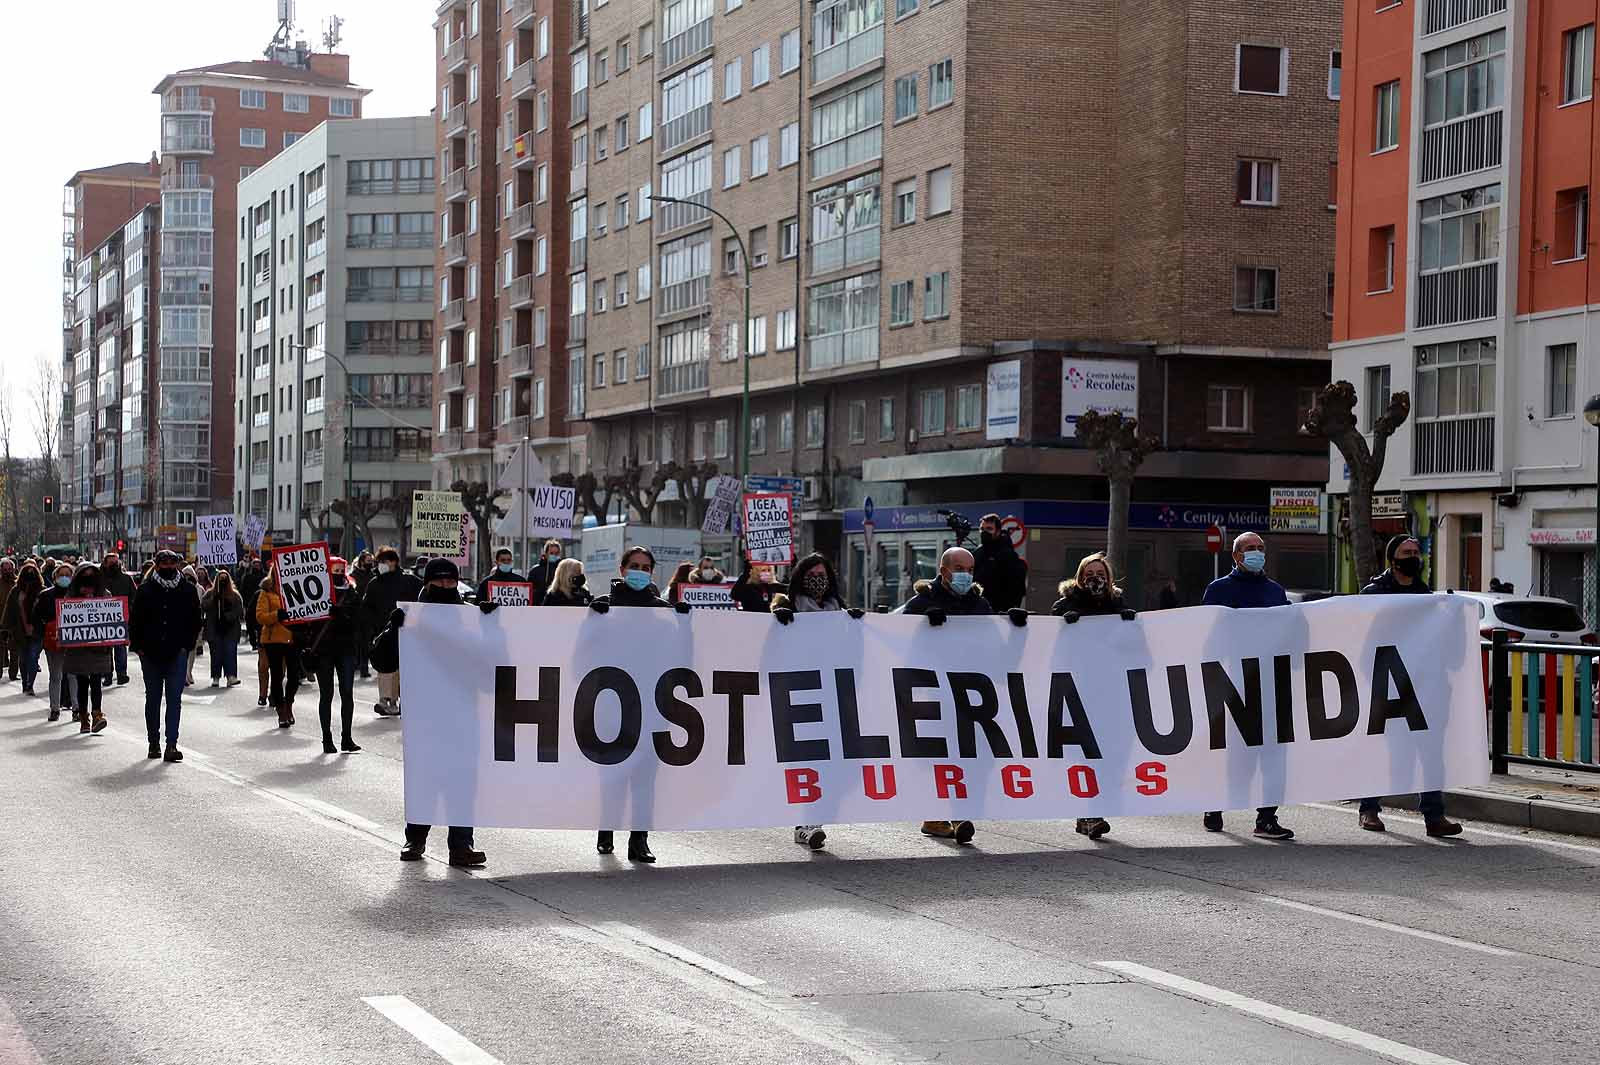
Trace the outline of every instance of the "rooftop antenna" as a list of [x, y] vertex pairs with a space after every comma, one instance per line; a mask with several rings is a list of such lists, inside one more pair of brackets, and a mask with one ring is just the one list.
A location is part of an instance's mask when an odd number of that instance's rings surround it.
[[325, 31], [322, 42], [328, 53], [336, 53], [342, 40], [342, 28], [345, 20], [335, 14], [325, 21]]
[[279, 50], [289, 48], [294, 27], [295, 15], [295, 0], [277, 0], [278, 29], [264, 54], [269, 58], [273, 58]]

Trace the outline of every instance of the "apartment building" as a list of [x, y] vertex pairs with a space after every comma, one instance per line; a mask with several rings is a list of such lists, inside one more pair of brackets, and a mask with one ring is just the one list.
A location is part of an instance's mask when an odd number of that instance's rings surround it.
[[570, 79], [581, 75], [569, 48], [576, 11], [569, 0], [444, 0], [436, 9], [438, 110], [436, 155], [439, 164], [436, 333], [439, 347], [434, 390], [434, 482], [442, 488], [458, 480], [491, 482], [517, 445], [527, 441], [553, 474], [579, 469], [566, 418], [567, 359], [564, 342], [568, 326], [569, 188], [574, 177], [567, 164], [569, 115], [584, 99], [569, 90]]
[[[434, 120], [426, 117], [324, 122], [238, 183], [237, 306], [247, 310], [238, 327], [232, 420], [234, 512], [260, 515], [280, 543], [325, 539], [348, 553], [401, 539], [412, 492], [431, 483], [435, 225]], [[336, 502], [351, 515], [349, 522], [332, 508]]]
[[[57, 504], [76, 536], [85, 543], [111, 544], [139, 521], [136, 513], [122, 509], [130, 500], [121, 495], [118, 472], [127, 461], [142, 469], [133, 452], [119, 450], [124, 417], [120, 406], [122, 359], [130, 349], [130, 340], [143, 344], [148, 334], [128, 335], [128, 322], [144, 320], [124, 314], [124, 284], [130, 309], [144, 315], [148, 280], [140, 277], [150, 249], [144, 230], [155, 222], [147, 208], [159, 201], [159, 164], [154, 154], [148, 163], [125, 163], [78, 172], [65, 184], [63, 204], [63, 295], [62, 406], [58, 432], [61, 485]], [[103, 383], [110, 394], [100, 396]], [[124, 230], [134, 231], [125, 242]]]
[[268, 59], [194, 67], [169, 74], [155, 87], [161, 110], [162, 289], [157, 295], [160, 332], [158, 391], [151, 399], [161, 422], [162, 481], [156, 493], [171, 508], [162, 517], [162, 526], [182, 525], [194, 515], [230, 508], [235, 499], [234, 386], [242, 351], [235, 344], [246, 328], [247, 304], [238, 301], [239, 288], [217, 273], [231, 273], [239, 250], [234, 228], [238, 183], [326, 120], [358, 117], [366, 90], [351, 84], [349, 56], [313, 53], [303, 44], [274, 48]]
[[[1436, 586], [1483, 590], [1491, 577], [1580, 604], [1594, 624], [1596, 436], [1581, 416], [1585, 401], [1600, 388], [1588, 322], [1600, 285], [1589, 269], [1589, 203], [1593, 178], [1595, 5], [1553, 0], [1423, 0], [1410, 4], [1350, 4], [1344, 17], [1351, 90], [1345, 94], [1340, 132], [1338, 278], [1333, 373], [1356, 384], [1368, 428], [1394, 389], [1411, 393], [1411, 419], [1391, 438], [1379, 491], [1387, 494], [1387, 512], [1426, 539]], [[1335, 455], [1328, 487], [1346, 491], [1343, 467]]]

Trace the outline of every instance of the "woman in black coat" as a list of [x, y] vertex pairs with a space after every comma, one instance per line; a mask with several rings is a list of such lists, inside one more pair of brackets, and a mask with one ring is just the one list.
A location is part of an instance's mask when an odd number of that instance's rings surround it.
[[542, 604], [546, 606], [570, 606], [587, 607], [595, 598], [586, 586], [586, 577], [582, 562], [574, 558], [566, 558], [557, 565]]

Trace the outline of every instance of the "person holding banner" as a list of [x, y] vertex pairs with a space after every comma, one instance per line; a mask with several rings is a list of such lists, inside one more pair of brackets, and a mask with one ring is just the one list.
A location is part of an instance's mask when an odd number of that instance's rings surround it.
[[260, 630], [261, 651], [267, 656], [270, 688], [270, 702], [278, 717], [278, 728], [285, 729], [294, 726], [293, 701], [302, 680], [300, 663], [293, 636], [286, 623], [289, 616], [279, 585], [277, 566], [275, 562], [262, 581], [257, 598], [256, 617]]
[[595, 598], [586, 588], [586, 575], [581, 561], [574, 558], [562, 559], [555, 569], [552, 582], [544, 597], [543, 606], [572, 606], [587, 607]]
[[[377, 574], [369, 583], [361, 605], [368, 632], [378, 635], [384, 631], [399, 603], [417, 601], [423, 582], [401, 568], [401, 558], [395, 547], [386, 546], [377, 551]], [[381, 716], [400, 716], [400, 686], [398, 672], [386, 671], [374, 664], [377, 676], [379, 698], [373, 710]]]
[[[137, 588], [132, 577], [122, 569], [119, 555], [114, 552], [107, 552], [102, 559], [101, 575], [108, 596], [126, 598], [131, 605]], [[116, 673], [115, 682], [119, 687], [128, 684], [130, 680], [128, 669], [128, 651], [126, 645], [119, 645], [112, 649]]]
[[[177, 745], [181, 718], [181, 700], [189, 652], [203, 627], [199, 599], [179, 575], [180, 555], [165, 549], [157, 553], [155, 570], [140, 586], [130, 610], [129, 650], [140, 657], [145, 687], [145, 715], [150, 758], [160, 757], [171, 764], [183, 760]], [[163, 695], [165, 699], [165, 753], [161, 748]]]
[[527, 583], [526, 579], [515, 572], [513, 565], [513, 554], [509, 547], [501, 547], [495, 551], [495, 568], [479, 582], [476, 592], [479, 603], [490, 601], [489, 586], [490, 582], [503, 583]]
[[[81, 734], [99, 733], [108, 727], [101, 708], [104, 680], [114, 666], [111, 646], [92, 646], [67, 646], [63, 652], [63, 667], [75, 683]], [[64, 599], [103, 598], [108, 595], [98, 567], [91, 563], [82, 563], [78, 567]]]
[[731, 588], [731, 595], [740, 610], [749, 612], [770, 613], [772, 597], [779, 589], [775, 582], [775, 571], [771, 565], [747, 562], [743, 570]]
[[[359, 599], [355, 585], [348, 577], [346, 560], [336, 556], [329, 559], [333, 599], [330, 612], [315, 640], [314, 651], [319, 697], [319, 715], [322, 732], [323, 754], [360, 752], [361, 748], [353, 741], [352, 731], [354, 706], [353, 685], [360, 634]], [[335, 746], [331, 728], [334, 685], [337, 680], [341, 709], [342, 738], [339, 747]]]
[[[1115, 584], [1109, 561], [1101, 551], [1087, 556], [1079, 562], [1074, 578], [1062, 582], [1057, 589], [1061, 597], [1052, 606], [1051, 615], [1061, 616], [1067, 624], [1074, 624], [1083, 616], [1119, 615], [1124, 620], [1134, 620], [1136, 613], [1125, 606], [1122, 589]], [[1111, 831], [1110, 823], [1101, 817], [1081, 817], [1076, 819], [1075, 830], [1095, 841]]]
[[[636, 545], [624, 551], [619, 565], [620, 577], [613, 579], [610, 592], [594, 599], [590, 605], [591, 610], [604, 616], [612, 606], [676, 609], [680, 613], [688, 614], [691, 608], [685, 602], [674, 606], [662, 598], [651, 578], [657, 563], [653, 554], [647, 547]], [[648, 831], [630, 831], [627, 854], [628, 860], [648, 864], [657, 861], [648, 844]], [[613, 830], [600, 830], [597, 837], [597, 853], [610, 856], [614, 849]]]
[[43, 646], [49, 671], [49, 693], [50, 709], [47, 721], [57, 721], [62, 710], [70, 711], [73, 721], [79, 721], [81, 707], [76, 706], [72, 681], [65, 667], [64, 654], [56, 640], [56, 602], [66, 596], [73, 578], [73, 568], [69, 563], [59, 562], [51, 570], [53, 585], [37, 599], [34, 609], [34, 623], [38, 632], [42, 634]]

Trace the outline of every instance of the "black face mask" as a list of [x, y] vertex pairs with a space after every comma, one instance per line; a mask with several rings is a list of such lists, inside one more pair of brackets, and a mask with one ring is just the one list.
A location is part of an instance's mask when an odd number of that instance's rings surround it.
[[454, 587], [446, 588], [441, 588], [430, 584], [424, 588], [418, 600], [427, 603], [439, 603], [449, 605], [459, 605], [462, 601], [458, 589]]
[[1408, 557], [1398, 557], [1393, 560], [1393, 566], [1397, 573], [1408, 578], [1414, 579], [1420, 575], [1422, 568], [1422, 559], [1418, 555]]
[[980, 534], [980, 541], [983, 546], [991, 546], [995, 544], [998, 539], [997, 534], [987, 531], [982, 531]]
[[579, 573], [572, 576], [571, 583], [574, 588], [582, 588], [586, 583], [586, 574]]
[[160, 576], [170, 581], [172, 579], [177, 576], [179, 571], [175, 568], [158, 567], [156, 571]]

